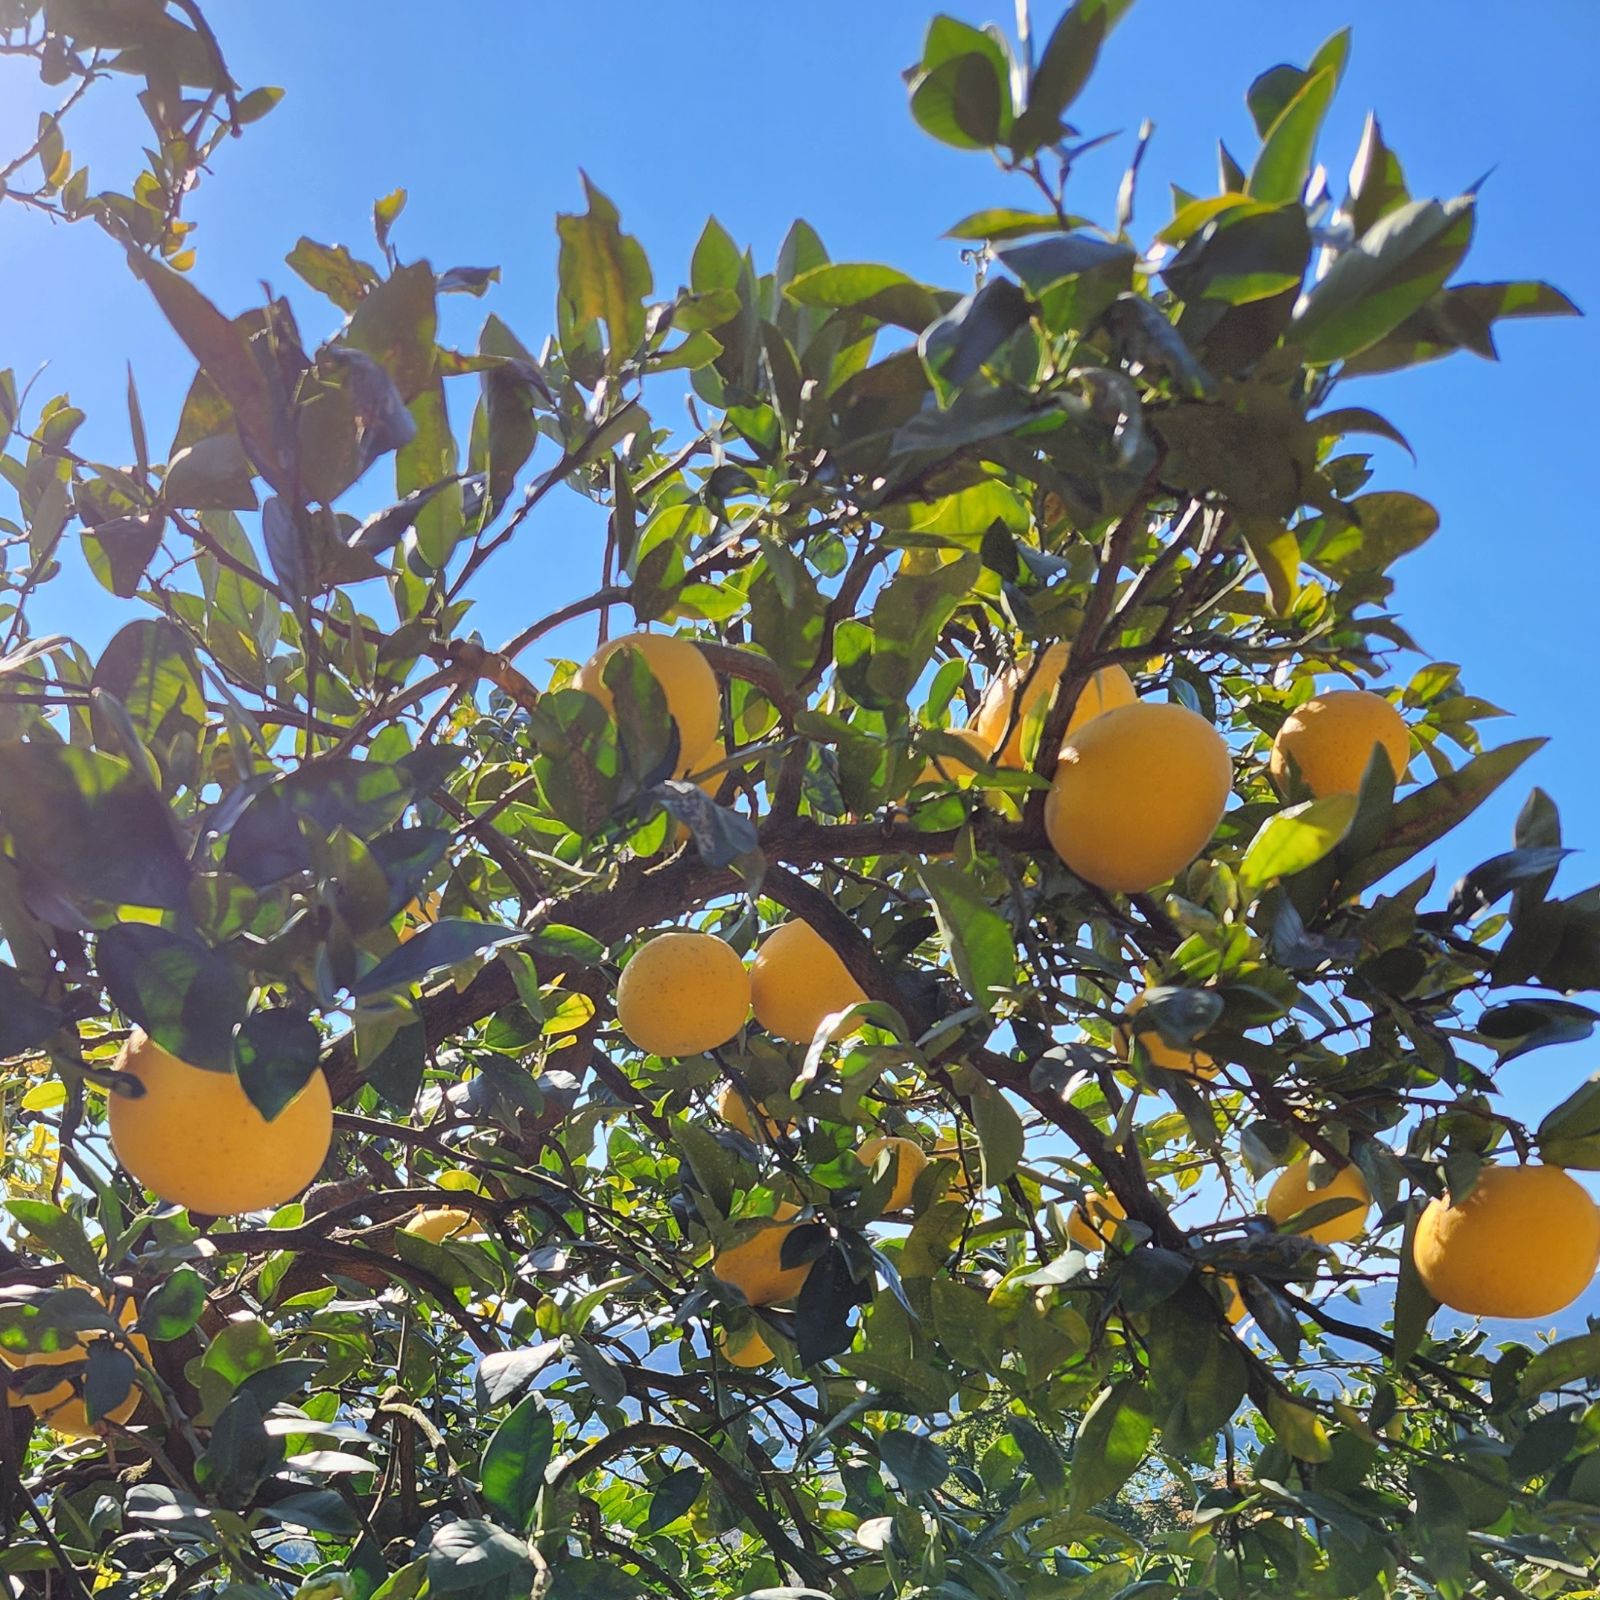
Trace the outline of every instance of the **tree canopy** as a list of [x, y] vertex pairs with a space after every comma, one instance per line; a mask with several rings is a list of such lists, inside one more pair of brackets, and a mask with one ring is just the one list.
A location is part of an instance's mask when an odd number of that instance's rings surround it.
[[[440, 343], [440, 295], [492, 297], [497, 271], [413, 256], [399, 190], [375, 203], [370, 248], [301, 240], [286, 258], [319, 307], [215, 305], [184, 200], [281, 92], [244, 86], [197, 0], [0, 0], [0, 80], [37, 74], [63, 101], [0, 172], [0, 226], [88, 221], [110, 282], [128, 268], [195, 359], [180, 414], [146, 418], [129, 375], [126, 459], [80, 455], [81, 409], [0, 372], [0, 1180], [0, 1570], [17, 1596], [298, 1595], [303, 1600], [800, 1597], [1076, 1600], [1593, 1594], [1600, 1517], [1600, 1333], [1545, 1337], [1600, 1258], [1600, 1211], [1563, 1169], [1600, 1169], [1600, 1087], [1560, 1084], [1537, 1127], [1508, 1115], [1497, 1087], [1533, 1050], [1590, 1034], [1600, 973], [1600, 886], [1556, 894], [1564, 849], [1555, 802], [1533, 790], [1502, 855], [1459, 861], [1450, 831], [1519, 770], [1539, 741], [1484, 745], [1468, 672], [1423, 658], [1390, 606], [1393, 563], [1442, 531], [1432, 505], [1373, 483], [1364, 437], [1406, 442], [1386, 415], [1338, 400], [1339, 381], [1494, 348], [1498, 321], [1573, 312], [1552, 286], [1464, 278], [1478, 197], [1417, 198], [1372, 118], [1341, 190], [1316, 157], [1349, 34], [1247, 86], [1259, 147], [1221, 155], [1215, 194], [1179, 194], [1153, 238], [1132, 232], [1142, 139], [1100, 225], [1077, 214], [1075, 103], [1130, 0], [1085, 0], [1014, 35], [937, 16], [908, 80], [910, 113], [929, 136], [996, 161], [995, 206], [955, 222], [965, 281], [933, 286], [884, 263], [836, 261], [804, 221], [768, 256], [709, 221], [675, 290], [597, 186], [558, 224], [559, 290], [549, 329], [515, 331], [487, 310], [475, 350]], [[591, 503], [593, 582], [493, 648], [473, 632], [473, 598], [516, 567], [535, 508], [570, 493]], [[70, 139], [88, 94], [137, 95], [152, 141], [128, 187], [93, 193]], [[88, 569], [128, 615], [99, 653], [29, 625], [30, 602]], [[596, 657], [538, 663], [540, 640], [583, 618]]]

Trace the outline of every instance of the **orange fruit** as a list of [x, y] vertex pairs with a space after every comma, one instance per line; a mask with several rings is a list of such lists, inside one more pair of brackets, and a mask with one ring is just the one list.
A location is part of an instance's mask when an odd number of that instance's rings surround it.
[[1410, 729], [1393, 705], [1380, 695], [1365, 690], [1343, 690], [1320, 695], [1304, 703], [1287, 717], [1274, 740], [1269, 760], [1269, 772], [1281, 791], [1288, 785], [1290, 756], [1314, 798], [1356, 793], [1376, 747], [1385, 750], [1397, 783], [1403, 778], [1410, 758]]
[[122, 1166], [137, 1182], [164, 1201], [210, 1216], [274, 1208], [294, 1198], [312, 1181], [326, 1158], [333, 1133], [332, 1107], [327, 1080], [319, 1068], [292, 1101], [269, 1123], [256, 1108], [233, 1073], [202, 1070], [173, 1056], [135, 1028], [115, 1064], [144, 1087], [142, 1096], [108, 1093], [108, 1119], [113, 1148]]
[[1436, 1300], [1464, 1314], [1503, 1318], [1532, 1318], [1553, 1315], [1575, 1301], [1589, 1285], [1600, 1262], [1600, 1210], [1586, 1190], [1559, 1166], [1486, 1166], [1460, 1204], [1433, 1198], [1418, 1221], [1412, 1255], [1423, 1284]]
[[811, 1262], [787, 1268], [781, 1264], [783, 1244], [800, 1224], [786, 1222], [798, 1209], [786, 1202], [776, 1209], [773, 1219], [757, 1226], [741, 1242], [717, 1252], [712, 1263], [711, 1271], [719, 1281], [740, 1292], [751, 1307], [763, 1307], [788, 1299], [799, 1292], [810, 1272]]
[[1141, 1028], [1134, 1023], [1133, 1019], [1145, 1003], [1145, 994], [1140, 994], [1131, 1001], [1126, 1009], [1124, 1023], [1115, 1030], [1113, 1040], [1116, 1053], [1121, 1060], [1131, 1060], [1132, 1046], [1136, 1041], [1149, 1065], [1202, 1080], [1215, 1077], [1220, 1069], [1213, 1060], [1202, 1052], [1177, 1048], [1170, 1045], [1153, 1025]]
[[758, 1022], [777, 1037], [809, 1045], [825, 1017], [865, 1000], [866, 996], [832, 947], [807, 923], [797, 918], [782, 923], [764, 940], [753, 962], [750, 977], [754, 1012]]
[[604, 680], [605, 665], [618, 650], [637, 650], [660, 685], [669, 714], [679, 730], [678, 773], [694, 770], [715, 739], [720, 723], [720, 694], [715, 674], [703, 653], [693, 641], [668, 635], [635, 632], [607, 642], [578, 670], [572, 686], [591, 695], [610, 711], [614, 710], [614, 699]]
[[775, 1354], [766, 1341], [760, 1329], [752, 1325], [740, 1333], [730, 1334], [726, 1329], [719, 1332], [718, 1346], [724, 1358], [732, 1366], [743, 1369], [754, 1368], [772, 1360]]
[[761, 1132], [757, 1134], [756, 1123], [752, 1118], [744, 1098], [733, 1083], [724, 1083], [718, 1095], [715, 1108], [718, 1116], [726, 1123], [753, 1141], [759, 1142], [777, 1139], [787, 1132], [791, 1124], [786, 1121], [780, 1121], [767, 1114], [764, 1106], [759, 1106]]
[[434, 1208], [419, 1210], [403, 1229], [405, 1233], [422, 1238], [430, 1243], [439, 1244], [447, 1239], [470, 1233], [480, 1233], [481, 1229], [473, 1213], [457, 1208]]
[[1362, 1236], [1372, 1200], [1366, 1181], [1357, 1167], [1348, 1163], [1339, 1169], [1327, 1184], [1319, 1188], [1311, 1187], [1310, 1158], [1307, 1154], [1285, 1168], [1271, 1185], [1262, 1210], [1280, 1227], [1310, 1208], [1332, 1201], [1348, 1199], [1357, 1202], [1354, 1207], [1307, 1228], [1295, 1227], [1289, 1231], [1303, 1234], [1322, 1244], [1347, 1242]]
[[1208, 843], [1224, 811], [1232, 780], [1228, 747], [1218, 731], [1200, 715], [1176, 704], [1142, 702], [1109, 710], [1091, 720], [1066, 742], [1045, 804], [1045, 829], [1052, 845], [1073, 873], [1104, 890], [1141, 893], [1167, 881], [1196, 858]]
[[910, 1139], [896, 1136], [875, 1136], [865, 1140], [856, 1153], [857, 1158], [870, 1172], [882, 1152], [889, 1151], [893, 1162], [893, 1186], [884, 1206], [885, 1213], [905, 1211], [911, 1204], [916, 1181], [928, 1164], [927, 1158], [920, 1146]]
[[[30, 1409], [40, 1421], [57, 1432], [72, 1438], [96, 1437], [105, 1431], [104, 1425], [90, 1424], [82, 1391], [84, 1372], [83, 1365], [89, 1343], [109, 1336], [100, 1329], [83, 1330], [72, 1344], [58, 1350], [16, 1354], [0, 1349], [0, 1362], [18, 1371], [71, 1364], [76, 1369], [58, 1385], [32, 1392], [10, 1391], [10, 1404]], [[103, 1423], [125, 1424], [137, 1409], [142, 1392], [137, 1383], [132, 1384], [126, 1397], [103, 1418]], [[124, 1298], [117, 1312], [117, 1320], [124, 1329], [131, 1328], [138, 1315], [132, 1299]], [[137, 1333], [129, 1333], [128, 1340], [146, 1362], [150, 1358], [149, 1340]], [[84, 1287], [72, 1281], [71, 1287]]]
[[[1046, 649], [1035, 671], [1031, 659], [1021, 661], [997, 674], [985, 689], [972, 724], [999, 767], [1021, 769], [1027, 765], [1023, 755], [1023, 731], [1032, 718], [1044, 719], [1068, 664], [1071, 646], [1069, 641], [1058, 641]], [[1121, 667], [1114, 665], [1097, 670], [1080, 692], [1066, 731], [1070, 735], [1107, 710], [1137, 702], [1133, 681]]]
[[638, 949], [624, 968], [615, 993], [618, 1025], [637, 1048], [658, 1056], [693, 1056], [728, 1043], [745, 1024], [751, 1005], [751, 979], [737, 953], [726, 942], [702, 931], [672, 930], [657, 935]]
[[1085, 1250], [1099, 1250], [1109, 1244], [1115, 1235], [1118, 1221], [1126, 1217], [1125, 1207], [1113, 1192], [1086, 1192], [1074, 1205], [1066, 1227], [1069, 1239]]

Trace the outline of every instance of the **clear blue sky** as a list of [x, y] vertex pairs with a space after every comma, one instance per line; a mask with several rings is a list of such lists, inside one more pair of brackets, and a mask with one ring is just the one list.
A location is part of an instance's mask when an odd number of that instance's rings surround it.
[[[799, 7], [715, 0], [676, 5], [614, 0], [574, 6], [493, 0], [446, 8], [416, 0], [280, 0], [212, 7], [226, 48], [243, 81], [285, 86], [283, 106], [230, 149], [189, 213], [200, 222], [198, 284], [229, 311], [259, 300], [261, 279], [294, 293], [308, 338], [334, 332], [332, 309], [297, 290], [282, 257], [301, 233], [367, 250], [372, 198], [403, 184], [412, 198], [397, 234], [402, 253], [444, 266], [500, 264], [505, 280], [486, 303], [456, 298], [448, 330], [465, 341], [491, 306], [535, 348], [551, 324], [557, 211], [578, 208], [580, 165], [618, 204], [668, 293], [686, 278], [689, 252], [709, 212], [768, 263], [792, 217], [806, 216], [838, 259], [885, 259], [935, 282], [960, 284], [964, 269], [942, 230], [971, 209], [1026, 198], [985, 159], [936, 146], [911, 123], [899, 71], [915, 59], [928, 12], [907, 0], [813, 0]], [[1366, 109], [1375, 107], [1416, 193], [1453, 195], [1488, 171], [1470, 277], [1548, 276], [1592, 313], [1600, 304], [1588, 171], [1600, 123], [1591, 80], [1600, 27], [1593, 0], [1542, 0], [1512, 24], [1491, 0], [1442, 7], [1380, 0], [1137, 0], [1076, 112], [1083, 130], [1125, 135], [1081, 167], [1069, 203], [1105, 219], [1141, 116], [1157, 122], [1134, 229], [1145, 238], [1168, 217], [1167, 182], [1211, 192], [1218, 134], [1247, 161], [1253, 137], [1242, 94], [1254, 74], [1277, 61], [1303, 62], [1330, 31], [1354, 23], [1354, 55], [1321, 149], [1339, 190]], [[1382, 409], [1412, 438], [1420, 465], [1381, 445], [1379, 486], [1413, 489], [1442, 509], [1443, 531], [1399, 568], [1398, 607], [1428, 653], [1463, 663], [1471, 690], [1521, 714], [1487, 729], [1494, 739], [1547, 733], [1554, 746], [1437, 856], [1445, 879], [1508, 843], [1510, 822], [1531, 780], [1560, 800], [1570, 842], [1592, 847], [1562, 874], [1568, 890], [1599, 875], [1600, 808], [1592, 721], [1595, 571], [1586, 478], [1593, 419], [1573, 398], [1600, 356], [1593, 322], [1503, 324], [1498, 367], [1465, 355], [1346, 394]], [[93, 413], [85, 447], [124, 460], [123, 361], [132, 359], [154, 441], [168, 439], [193, 365], [95, 230], [50, 228], [17, 208], [0, 209], [0, 362], [24, 374], [50, 360], [44, 395], [65, 388]], [[580, 504], [554, 504], [535, 538], [503, 555], [472, 619], [491, 643], [592, 583], [599, 548]], [[1522, 1110], [1543, 1109], [1600, 1057], [1586, 1045], [1520, 1062]], [[116, 621], [105, 595], [79, 566], [58, 586], [54, 615], [92, 643]], [[92, 158], [96, 183], [127, 172], [110, 158], [141, 127], [103, 102], [71, 142]], [[0, 149], [17, 145], [32, 106], [0, 100]], [[1010, 20], [1011, 0], [949, 6], [970, 21]], [[1055, 20], [1055, 4], [1038, 0], [1040, 33]], [[588, 633], [555, 642], [581, 655]]]

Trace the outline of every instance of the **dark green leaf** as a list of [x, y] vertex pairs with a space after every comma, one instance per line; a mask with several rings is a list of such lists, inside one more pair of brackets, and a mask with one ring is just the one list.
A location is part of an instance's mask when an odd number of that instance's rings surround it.
[[1324, 365], [1352, 356], [1376, 343], [1427, 301], [1462, 260], [1473, 233], [1474, 199], [1469, 195], [1447, 202], [1411, 202], [1381, 218], [1344, 252], [1295, 309], [1293, 332], [1310, 365]]
[[85, 1279], [97, 1279], [100, 1269], [99, 1255], [85, 1233], [82, 1224], [75, 1215], [48, 1201], [17, 1198], [4, 1202], [5, 1207], [27, 1233], [72, 1272]]
[[686, 1513], [698, 1498], [705, 1483], [705, 1472], [697, 1466], [685, 1466], [668, 1474], [654, 1489], [645, 1522], [646, 1532], [653, 1533], [669, 1526]]
[[167, 1342], [180, 1338], [194, 1327], [206, 1305], [206, 1286], [204, 1280], [190, 1267], [179, 1265], [144, 1298], [139, 1310], [137, 1330], [154, 1342]]
[[932, 1439], [895, 1427], [879, 1435], [876, 1444], [881, 1460], [893, 1475], [903, 1493], [911, 1496], [920, 1495], [938, 1487], [949, 1477], [951, 1466], [948, 1456]]
[[992, 1011], [1001, 990], [1008, 989], [1015, 981], [1016, 949], [1009, 923], [984, 899], [971, 876], [955, 868], [937, 864], [923, 864], [919, 869], [920, 880], [932, 901], [942, 936], [958, 976], [980, 1007]]
[[1311, 170], [1316, 141], [1337, 84], [1337, 74], [1330, 66], [1307, 77], [1284, 106], [1264, 138], [1263, 147], [1250, 174], [1246, 192], [1270, 205], [1298, 201]]
[[1340, 882], [1345, 893], [1354, 894], [1375, 883], [1439, 839], [1471, 813], [1547, 741], [1539, 738], [1517, 741], [1479, 755], [1459, 769], [1396, 802], [1376, 847], [1346, 867]]
[[243, 1021], [233, 1039], [234, 1060], [240, 1083], [251, 1102], [267, 1121], [272, 1121], [305, 1086], [317, 1069], [322, 1037], [308, 1015], [288, 1008], [257, 1010]]
[[1018, 116], [1009, 141], [1016, 157], [1027, 157], [1044, 145], [1056, 144], [1066, 132], [1061, 121], [1090, 78], [1104, 40], [1130, 6], [1132, 0], [1078, 0], [1061, 17], [1039, 55], [1028, 89], [1026, 105]]
[[1296, 529], [1304, 559], [1319, 570], [1339, 579], [1386, 570], [1394, 561], [1425, 543], [1438, 530], [1440, 519], [1436, 509], [1418, 496], [1402, 491], [1383, 491], [1360, 495], [1345, 508], [1355, 521], [1335, 527], [1327, 518], [1319, 518]]
[[59, 1009], [37, 997], [14, 967], [0, 961], [0, 1058], [9, 1058], [35, 1050], [49, 1039], [63, 1023]]
[[964, 149], [988, 149], [1004, 137], [1012, 121], [1010, 66], [1005, 50], [994, 35], [942, 14], [931, 21], [919, 69], [911, 82], [911, 110], [920, 127], [943, 142]]
[[482, 1591], [509, 1577], [522, 1582], [533, 1570], [525, 1541], [484, 1520], [475, 1518], [448, 1522], [433, 1534], [427, 1557], [429, 1591], [435, 1593]]
[[157, 1043], [187, 1063], [205, 1070], [234, 1071], [233, 1038], [235, 1028], [243, 1021], [250, 985], [244, 971], [228, 957], [195, 939], [168, 929], [144, 923], [117, 923], [100, 934], [97, 944], [97, 964], [113, 1003]]
[[543, 1484], [545, 1470], [549, 1463], [554, 1443], [554, 1422], [541, 1396], [529, 1394], [515, 1406], [495, 1431], [486, 1448], [480, 1476], [483, 1498], [487, 1508], [515, 1529], [526, 1528]]
[[416, 984], [457, 967], [478, 954], [497, 945], [525, 937], [520, 929], [466, 919], [444, 919], [424, 926], [412, 938], [381, 961], [351, 986], [351, 994], [359, 999]]
[[1086, 1511], [1114, 1494], [1143, 1461], [1154, 1433], [1155, 1421], [1150, 1395], [1144, 1385], [1132, 1379], [1122, 1379], [1102, 1391], [1082, 1418], [1072, 1452], [1070, 1478], [1070, 1506], [1073, 1512]]

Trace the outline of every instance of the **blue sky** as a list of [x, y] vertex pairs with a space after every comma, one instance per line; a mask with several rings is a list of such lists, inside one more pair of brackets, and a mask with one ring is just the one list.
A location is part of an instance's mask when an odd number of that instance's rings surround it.
[[[296, 293], [283, 257], [301, 233], [369, 251], [371, 200], [399, 185], [411, 192], [397, 238], [404, 255], [505, 270], [488, 303], [456, 298], [447, 330], [465, 342], [491, 307], [536, 348], [550, 325], [556, 250], [553, 214], [580, 207], [579, 167], [612, 197], [650, 254], [661, 293], [683, 282], [694, 240], [711, 212], [768, 263], [792, 217], [806, 216], [838, 259], [885, 259], [935, 282], [960, 285], [965, 272], [943, 229], [979, 206], [1026, 201], [1024, 188], [980, 157], [938, 147], [912, 124], [898, 72], [915, 59], [928, 12], [904, 0], [814, 0], [803, 6], [599, 0], [583, 7], [486, 0], [448, 10], [417, 0], [215, 6], [223, 41], [243, 81], [284, 85], [284, 105], [222, 154], [217, 177], [195, 198], [200, 286], [229, 311], [259, 300], [261, 279]], [[1218, 134], [1247, 162], [1253, 137], [1242, 94], [1255, 73], [1280, 60], [1303, 62], [1331, 30], [1354, 24], [1353, 57], [1321, 149], [1339, 189], [1366, 109], [1376, 109], [1417, 193], [1455, 194], [1490, 169], [1469, 277], [1548, 276], [1590, 311], [1600, 306], [1595, 226], [1573, 181], [1600, 132], [1591, 80], [1600, 16], [1589, 0], [1544, 0], [1513, 27], [1490, 0], [1462, 0], [1441, 28], [1436, 8], [1373, 0], [1287, 5], [1278, 0], [1137, 0], [1076, 111], [1083, 131], [1124, 135], [1080, 167], [1068, 203], [1106, 219], [1141, 116], [1156, 121], [1134, 231], [1146, 238], [1168, 217], [1167, 182], [1210, 192]], [[1379, 445], [1379, 487], [1410, 488], [1440, 506], [1442, 533], [1398, 568], [1398, 608], [1428, 653], [1462, 663], [1470, 690], [1521, 714], [1487, 729], [1494, 739], [1550, 734], [1553, 746], [1437, 855], [1444, 879], [1503, 847], [1529, 781], [1544, 784], [1561, 802], [1570, 844], [1600, 840], [1590, 706], [1594, 569], [1581, 475], [1592, 454], [1589, 415], [1569, 398], [1599, 354], [1591, 322], [1505, 324], [1498, 367], [1466, 355], [1342, 395], [1381, 408], [1411, 437], [1420, 463]], [[125, 361], [133, 361], [153, 442], [169, 439], [193, 365], [96, 231], [51, 228], [15, 207], [0, 207], [0, 362], [24, 375], [49, 360], [41, 395], [65, 389], [92, 413], [84, 447], [116, 461], [130, 455], [122, 404]], [[599, 553], [595, 524], [572, 498], [555, 500], [525, 543], [501, 556], [472, 620], [492, 644], [591, 583]], [[141, 130], [111, 92], [69, 136], [102, 182], [128, 175], [119, 153]], [[41, 617], [94, 644], [118, 621], [110, 600], [76, 563]], [[1518, 1062], [1514, 1102], [1537, 1113], [1598, 1062], [1584, 1045]], [[33, 112], [26, 98], [0, 98], [0, 150], [15, 147]], [[295, 294], [309, 338], [334, 332], [332, 308]], [[970, 21], [1009, 20], [1010, 0], [949, 6]], [[1597, 874], [1590, 855], [1566, 866], [1567, 890]], [[552, 649], [586, 654], [588, 630], [552, 641]], [[1039, 4], [1038, 31], [1054, 22], [1054, 5]]]

